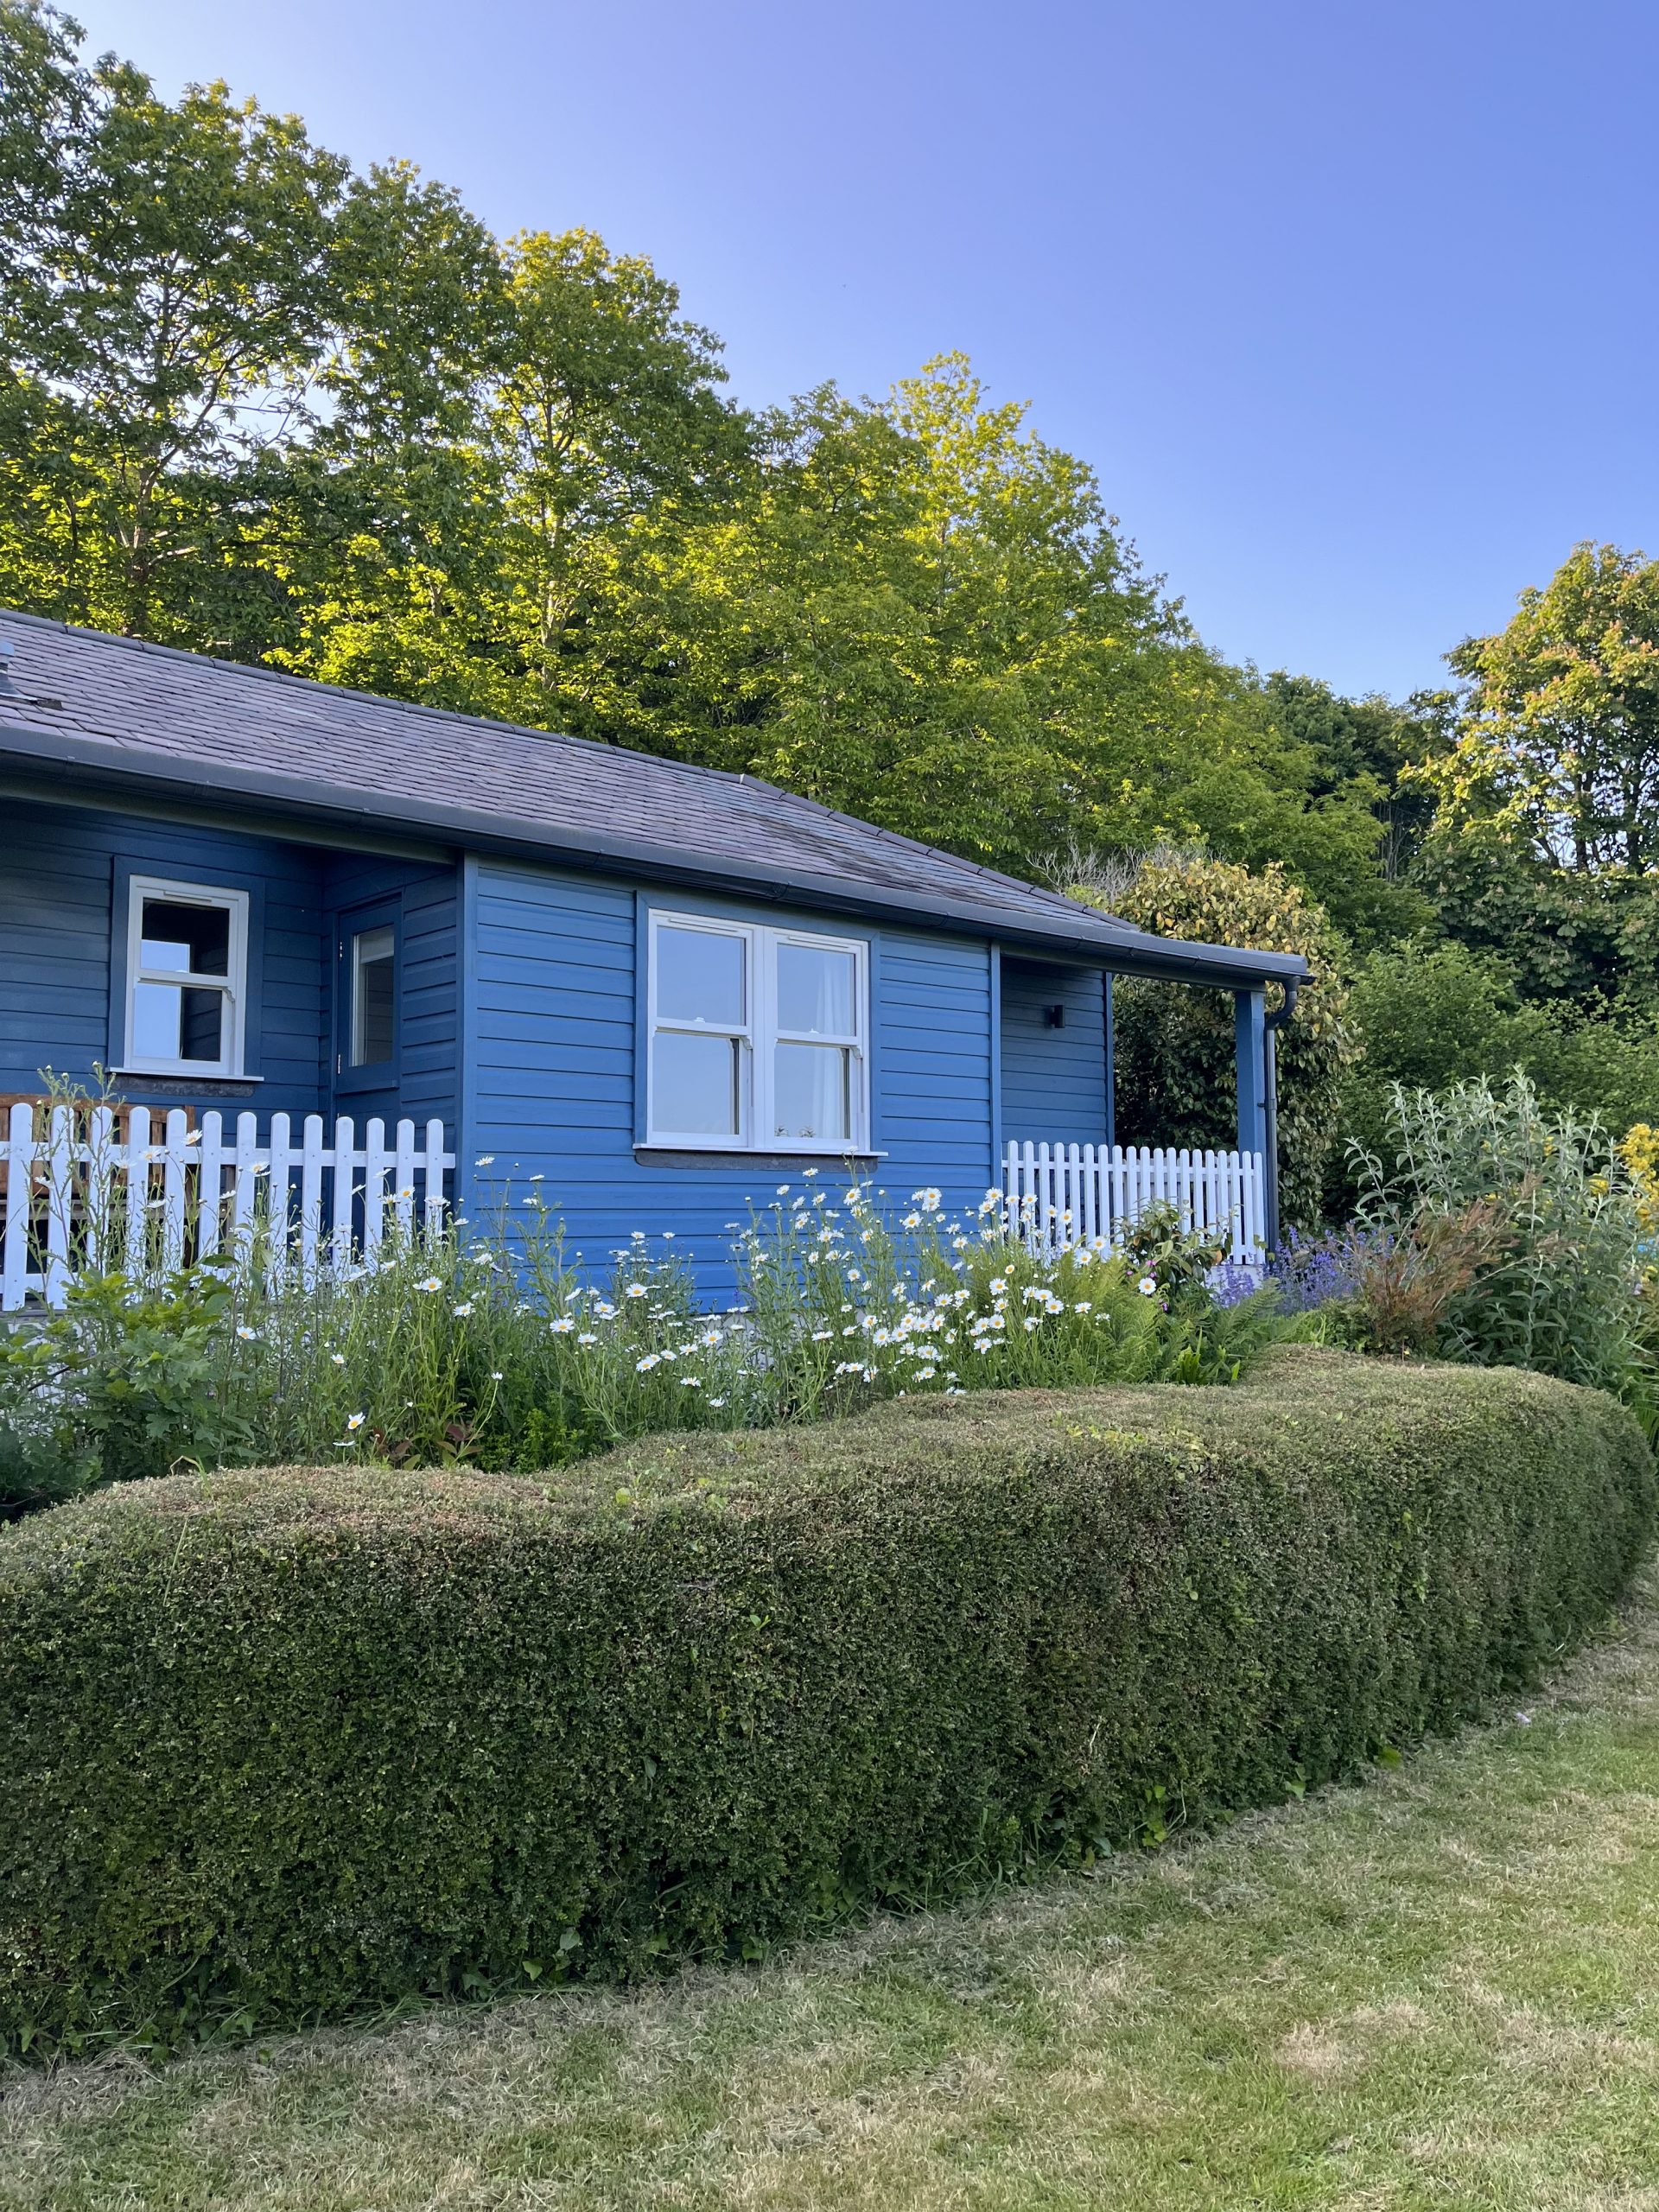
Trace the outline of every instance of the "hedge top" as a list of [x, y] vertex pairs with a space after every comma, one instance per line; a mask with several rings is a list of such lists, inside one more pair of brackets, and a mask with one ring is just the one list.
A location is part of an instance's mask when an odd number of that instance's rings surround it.
[[1637, 1435], [1632, 1417], [1606, 1397], [1521, 1370], [1377, 1360], [1325, 1347], [1281, 1344], [1265, 1352], [1247, 1382], [1222, 1389], [1154, 1385], [1128, 1389], [982, 1392], [956, 1400], [931, 1395], [884, 1404], [847, 1421], [766, 1430], [667, 1434], [635, 1440], [594, 1460], [530, 1478], [457, 1470], [391, 1470], [350, 1465], [237, 1470], [124, 1484], [0, 1530], [0, 1590], [10, 1579], [125, 1541], [188, 1546], [188, 1524], [209, 1522], [226, 1536], [294, 1532], [363, 1537], [414, 1522], [456, 1546], [505, 1521], [524, 1535], [694, 1507], [742, 1514], [797, 1496], [923, 1480], [949, 1486], [1008, 1472], [1011, 1459], [1032, 1473], [1087, 1441], [1120, 1466], [1147, 1452], [1166, 1465], [1172, 1451], [1209, 1464], [1265, 1460], [1338, 1478], [1344, 1465], [1370, 1469], [1379, 1444], [1427, 1446], [1459, 1427], [1497, 1418], [1529, 1427], [1571, 1414], [1613, 1437]]

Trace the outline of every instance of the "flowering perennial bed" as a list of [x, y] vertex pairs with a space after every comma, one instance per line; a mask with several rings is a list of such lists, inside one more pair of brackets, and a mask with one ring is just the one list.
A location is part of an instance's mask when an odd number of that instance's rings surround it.
[[864, 1186], [827, 1192], [810, 1172], [732, 1235], [735, 1308], [715, 1315], [701, 1308], [690, 1265], [671, 1237], [635, 1233], [597, 1281], [566, 1251], [559, 1224], [536, 1188], [482, 1226], [465, 1222], [390, 1244], [377, 1262], [343, 1279], [289, 1271], [273, 1284], [257, 1238], [227, 1261], [137, 1285], [123, 1276], [80, 1284], [64, 1318], [0, 1353], [0, 1408], [45, 1459], [110, 1478], [162, 1471], [181, 1459], [206, 1466], [336, 1456], [393, 1465], [464, 1464], [528, 1471], [563, 1463], [647, 1430], [753, 1427], [843, 1416], [887, 1398], [1020, 1386], [1231, 1379], [1274, 1328], [1268, 1300], [1223, 1311], [1207, 1289], [1204, 1255], [1154, 1219], [1131, 1254], [1082, 1245], [1053, 1257], [1006, 1230], [996, 1192], [966, 1222], [945, 1213], [937, 1188], [918, 1189], [898, 1219]]

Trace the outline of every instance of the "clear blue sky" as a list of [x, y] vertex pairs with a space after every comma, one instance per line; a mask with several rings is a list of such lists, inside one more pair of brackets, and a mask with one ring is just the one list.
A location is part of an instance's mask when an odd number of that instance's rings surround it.
[[1028, 398], [1037, 429], [1090, 461], [1124, 526], [1215, 644], [1233, 657], [1322, 676], [1347, 691], [1403, 691], [1442, 678], [1440, 655], [1465, 632], [1501, 624], [1522, 585], [1542, 581], [1580, 537], [1659, 549], [1656, 442], [1659, 5], [1653, 0], [841, 0], [824, 7], [778, 0], [71, 0], [92, 36], [146, 67], [164, 90], [219, 74], [360, 162], [397, 154], [455, 187], [495, 228], [591, 226], [679, 282], [686, 310], [724, 336], [734, 391], [761, 403], [830, 378], [874, 393], [938, 350], [966, 349], [996, 396]]

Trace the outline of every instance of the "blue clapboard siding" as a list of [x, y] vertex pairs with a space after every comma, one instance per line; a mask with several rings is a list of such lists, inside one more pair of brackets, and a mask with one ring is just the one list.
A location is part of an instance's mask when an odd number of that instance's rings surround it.
[[[733, 1224], [773, 1200], [779, 1182], [803, 1189], [801, 1171], [715, 1154], [687, 1166], [636, 1155], [638, 898], [632, 887], [485, 860], [476, 866], [474, 965], [467, 1031], [474, 1099], [467, 1149], [490, 1164], [474, 1171], [474, 1205], [488, 1203], [509, 1181], [522, 1198], [531, 1177], [589, 1266], [601, 1266], [635, 1228], [656, 1239], [671, 1231], [679, 1250], [694, 1255], [704, 1290], [716, 1298], [730, 1287], [725, 1260]], [[989, 956], [984, 944], [872, 930], [873, 1142], [889, 1155], [871, 1170], [880, 1186], [903, 1199], [919, 1184], [938, 1183], [952, 1206], [977, 1205], [990, 1172]], [[653, 902], [849, 935], [861, 933], [844, 918], [673, 896]], [[826, 1162], [817, 1180], [839, 1186], [843, 1172]]]
[[[334, 1110], [334, 914], [357, 899], [394, 895], [402, 901], [404, 935], [403, 1087], [398, 1094], [340, 1102], [353, 1115], [442, 1114], [453, 1129], [458, 1088], [457, 869], [353, 856], [293, 842], [98, 810], [15, 801], [0, 861], [0, 1092], [33, 1092], [45, 1067], [83, 1083], [118, 1049], [119, 1016], [113, 1005], [124, 980], [111, 974], [117, 868], [251, 891], [252, 928], [246, 1071], [263, 1079], [251, 1096], [226, 1096], [220, 1111], [301, 1114]], [[124, 1096], [162, 1107], [178, 1100], [164, 1078], [122, 1080]], [[203, 1109], [216, 1102], [196, 1090], [189, 1103]]]
[[[324, 1104], [322, 899], [320, 857], [297, 845], [226, 831], [17, 801], [9, 810], [9, 835], [0, 859], [0, 1090], [33, 1091], [45, 1066], [84, 1083], [119, 1049], [119, 1020], [112, 1043], [112, 898], [118, 861], [143, 873], [250, 890], [258, 941], [251, 945], [251, 999], [246, 1071], [264, 1078], [254, 1098], [226, 1101], [226, 1109], [316, 1111]], [[124, 1094], [145, 1103], [168, 1103], [165, 1078], [124, 1083]]]
[[[1004, 957], [1001, 988], [1001, 1132], [1003, 1141], [1101, 1143], [1105, 1141], [1107, 1127], [1103, 990], [1100, 970], [1025, 962]], [[1044, 1008], [1055, 1006], [1065, 1007], [1063, 1027], [1045, 1027]]]

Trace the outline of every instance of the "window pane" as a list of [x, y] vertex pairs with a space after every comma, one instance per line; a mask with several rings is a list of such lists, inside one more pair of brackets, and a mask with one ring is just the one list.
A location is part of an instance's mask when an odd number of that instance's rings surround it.
[[855, 1033], [855, 956], [850, 952], [784, 942], [778, 946], [778, 1026], [782, 1030], [847, 1036]]
[[229, 973], [231, 912], [227, 907], [191, 905], [149, 898], [143, 903], [141, 938], [141, 963], [145, 968], [226, 977]]
[[136, 1059], [175, 1061], [180, 1058], [181, 1016], [181, 991], [175, 987], [141, 982], [135, 986], [131, 1050]]
[[701, 1135], [734, 1137], [741, 1133], [740, 1044], [729, 1037], [662, 1032], [654, 1038], [652, 1115], [656, 1129], [673, 1135]]
[[199, 1062], [215, 1065], [222, 1061], [226, 999], [221, 991], [139, 982], [134, 990], [132, 1054], [139, 1061]]
[[181, 1048], [180, 1056], [182, 1060], [218, 1063], [222, 1056], [222, 1033], [226, 1000], [219, 990], [183, 988], [179, 994], [181, 1002]]
[[699, 1020], [717, 1026], [740, 1027], [746, 1022], [745, 969], [747, 945], [745, 939], [731, 935], [664, 926], [658, 931], [655, 940], [657, 1008], [659, 1018], [676, 1020]]
[[786, 1140], [846, 1142], [851, 1136], [849, 1053], [845, 1048], [784, 1043], [777, 1046], [775, 1073], [775, 1136]]
[[353, 939], [353, 994], [350, 1060], [353, 1066], [371, 1065], [391, 1060], [394, 1047], [395, 971], [395, 932], [389, 925], [356, 933]]

